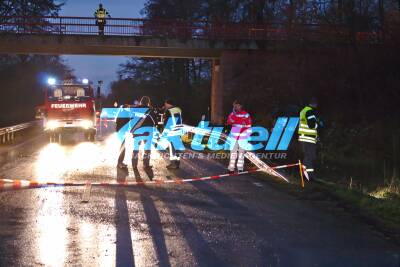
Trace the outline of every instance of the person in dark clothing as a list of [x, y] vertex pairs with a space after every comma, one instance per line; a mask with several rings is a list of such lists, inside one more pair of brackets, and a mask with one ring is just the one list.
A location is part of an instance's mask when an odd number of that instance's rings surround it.
[[[135, 138], [139, 137], [148, 136], [149, 134], [153, 135], [152, 131], [147, 131], [144, 133], [137, 134], [134, 132], [142, 127], [147, 127], [154, 128], [157, 124], [155, 112], [151, 105], [151, 99], [147, 96], [143, 96], [140, 101], [140, 104], [135, 108], [148, 108], [147, 112], [140, 115], [144, 115], [142, 117], [132, 130], [133, 141], [133, 145], [132, 164], [133, 169], [137, 169], [138, 160], [140, 144], [138, 141], [135, 141]], [[149, 169], [153, 166], [150, 165], [151, 151], [151, 143], [149, 143], [142, 141], [142, 144], [144, 148], [143, 161], [143, 167]]]
[[119, 109], [116, 118], [116, 130], [119, 136], [119, 139], [122, 140], [119, 152], [118, 162], [117, 167], [121, 169], [123, 169], [127, 168], [127, 166], [124, 162], [126, 148], [125, 146], [126, 134], [127, 130], [123, 130], [123, 133], [121, 130], [130, 120], [130, 115], [129, 106], [127, 105], [122, 105]]

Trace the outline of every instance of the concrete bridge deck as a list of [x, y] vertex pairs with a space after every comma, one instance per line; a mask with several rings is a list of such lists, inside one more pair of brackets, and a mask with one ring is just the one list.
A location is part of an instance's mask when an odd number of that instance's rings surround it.
[[37, 34], [20, 34], [4, 33], [0, 35], [0, 53], [25, 54], [63, 54], [86, 55], [104, 55], [127, 56], [153, 57], [170, 58], [199, 58], [212, 59], [219, 58], [224, 50], [256, 50], [260, 49], [256, 41], [252, 40], [243, 41], [241, 40], [218, 40], [212, 41], [208, 40], [192, 39], [186, 40], [154, 37], [132, 36], [105, 36], [83, 35], [59, 35]]
[[303, 44], [321, 46], [332, 44], [351, 44], [355, 40], [360, 43], [376, 43], [380, 36], [376, 33], [358, 33], [354, 37], [347, 28], [339, 25], [295, 24], [289, 26], [285, 24], [269, 24], [261, 25], [246, 23], [213, 23], [206, 21], [156, 20], [109, 18], [104, 27], [104, 35], [99, 36], [99, 28], [96, 24], [96, 19], [92, 17], [14, 17], [0, 17], [0, 53], [33, 54], [67, 54], [102, 55], [119, 55], [149, 57], [197, 58], [208, 58], [213, 59], [221, 57], [222, 50], [261, 50], [281, 48], [290, 45]]

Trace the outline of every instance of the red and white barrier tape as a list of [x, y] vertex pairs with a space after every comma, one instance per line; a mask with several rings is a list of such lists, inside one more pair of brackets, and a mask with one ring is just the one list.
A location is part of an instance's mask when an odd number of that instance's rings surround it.
[[276, 170], [277, 169], [282, 169], [292, 167], [297, 166], [300, 164], [298, 163], [294, 163], [296, 164], [291, 164], [283, 165], [272, 167], [271, 168]]
[[[113, 186], [128, 187], [132, 186], [153, 184], [157, 185], [166, 184], [181, 184], [191, 182], [212, 180], [216, 180], [225, 177], [234, 176], [258, 172], [263, 170], [257, 169], [250, 170], [236, 173], [231, 173], [209, 176], [195, 178], [183, 179], [179, 178], [175, 179], [167, 180], [156, 179], [147, 181], [134, 181], [130, 182], [126, 181], [120, 182], [116, 181], [110, 182], [92, 182], [94, 183], [86, 182], [43, 182], [31, 180], [22, 180], [0, 179], [0, 191], [5, 190], [30, 189], [34, 188], [53, 187], [80, 186], [85, 186], [89, 185], [94, 186]], [[288, 165], [283, 165], [270, 168], [274, 169], [281, 169], [300, 165], [298, 164], [290, 164]]]
[[302, 163], [301, 165], [303, 172], [304, 175], [309, 182], [310, 180], [308, 173], [306, 169], [306, 165], [305, 167]]
[[273, 168], [260, 159], [252, 152], [249, 151], [245, 153], [245, 157], [247, 158], [262, 171], [268, 174], [269, 175], [282, 179], [288, 183], [289, 183], [289, 180], [281, 174], [278, 172], [274, 170], [277, 168]]
[[[266, 163], [257, 157], [257, 155], [250, 151], [245, 152], [245, 157], [249, 160], [258, 168], [269, 175], [282, 179], [288, 183], [289, 183], [289, 180], [281, 174], [276, 171], [270, 166]], [[211, 136], [212, 132], [210, 133], [209, 131], [199, 128], [192, 126], [183, 124], [184, 128], [186, 132], [198, 133], [196, 132], [198, 132], [204, 135], [208, 135]], [[221, 133], [216, 136], [213, 137], [218, 138], [227, 142], [231, 142], [233, 140], [227, 136], [225, 133]]]
[[242, 172], [225, 174], [210, 176], [196, 178], [184, 179], [179, 178], [177, 179], [165, 180], [157, 179], [146, 181], [138, 181], [126, 182], [128, 181], [120, 182], [116, 181], [112, 182], [95, 182], [91, 183], [85, 182], [44, 182], [24, 180], [18, 180], [0, 179], [0, 190], [13, 189], [27, 189], [31, 188], [52, 187], [75, 186], [87, 186], [88, 184], [94, 186], [134, 186], [138, 185], [159, 184], [179, 184], [198, 181], [215, 180], [225, 177], [234, 176], [256, 172], [261, 170], [255, 169]]

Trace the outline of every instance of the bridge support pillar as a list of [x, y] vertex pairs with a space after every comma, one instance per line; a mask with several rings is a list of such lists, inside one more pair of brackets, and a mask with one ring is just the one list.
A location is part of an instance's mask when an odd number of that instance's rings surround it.
[[223, 124], [224, 120], [223, 112], [224, 108], [223, 104], [223, 86], [222, 81], [220, 60], [215, 60], [213, 61], [212, 72], [211, 95], [211, 123], [216, 124]]

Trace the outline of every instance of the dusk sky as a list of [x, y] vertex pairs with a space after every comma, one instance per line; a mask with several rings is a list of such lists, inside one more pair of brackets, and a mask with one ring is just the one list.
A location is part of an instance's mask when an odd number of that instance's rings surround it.
[[[119, 65], [127, 60], [127, 57], [115, 56], [63, 56], [69, 66], [75, 70], [75, 75], [79, 78], [83, 78], [85, 77], [97, 83], [98, 80], [103, 80], [105, 85], [103, 88], [108, 92], [110, 82], [117, 78], [116, 72]], [[97, 9], [99, 3], [102, 3], [112, 17], [119, 18], [137, 18], [141, 17], [140, 12], [144, 6], [145, 0], [105, 0], [101, 1], [93, 0], [67, 0], [60, 13], [60, 16], [73, 16], [88, 17], [93, 16], [94, 11]]]

